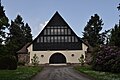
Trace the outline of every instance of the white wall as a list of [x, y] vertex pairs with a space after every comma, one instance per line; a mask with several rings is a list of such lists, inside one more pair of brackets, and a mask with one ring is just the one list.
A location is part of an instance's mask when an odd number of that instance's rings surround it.
[[[63, 54], [66, 58], [66, 62], [69, 63], [79, 63], [78, 57], [79, 59], [82, 53], [85, 57], [85, 51], [87, 50], [87, 46], [84, 44], [82, 44], [82, 46], [83, 50], [65, 50], [51, 51], [31, 51], [33, 50], [32, 47], [32, 43], [28, 48], [28, 52], [30, 52], [30, 62], [31, 64], [31, 60], [33, 57], [35, 53], [39, 58], [39, 62], [40, 60], [39, 64], [42, 64], [49, 63], [49, 60], [52, 54], [59, 53]], [[44, 57], [41, 57], [41, 55], [44, 55]], [[70, 56], [73, 54], [74, 54], [74, 56]]]

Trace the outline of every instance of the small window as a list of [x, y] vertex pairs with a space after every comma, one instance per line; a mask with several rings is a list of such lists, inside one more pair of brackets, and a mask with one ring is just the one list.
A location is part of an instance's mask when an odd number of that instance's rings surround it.
[[71, 36], [68, 37], [68, 42], [71, 42]]
[[53, 42], [53, 35], [51, 38], [51, 42]]
[[44, 56], [45, 55], [41, 55], [42, 59]]
[[74, 36], [72, 36], [72, 42], [74, 42]]
[[47, 34], [50, 35], [50, 29], [47, 29]]
[[47, 37], [47, 42], [50, 42], [50, 36]]
[[43, 42], [43, 37], [40, 37], [40, 42]]
[[57, 35], [57, 29], [54, 29], [54, 34]]
[[44, 38], [44, 42], [47, 42], [47, 40], [45, 36]]
[[54, 39], [55, 41], [53, 42], [57, 42], [57, 36], [55, 36]]
[[70, 36], [71, 32], [70, 29], [68, 29], [68, 33]]
[[73, 57], [74, 57], [74, 54], [70, 55]]
[[61, 42], [64, 42], [64, 36], [61, 36]]
[[53, 29], [51, 29], [51, 35], [53, 35], [54, 31], [53, 33]]
[[63, 29], [65, 30], [65, 35], [67, 35], [67, 29]]
[[58, 42], [61, 42], [60, 37], [59, 35], [58, 38]]
[[57, 29], [58, 33], [59, 36], [60, 34], [60, 29]]
[[64, 34], [64, 29], [61, 29], [61, 34]]
[[65, 36], [65, 42], [67, 42], [67, 36]]

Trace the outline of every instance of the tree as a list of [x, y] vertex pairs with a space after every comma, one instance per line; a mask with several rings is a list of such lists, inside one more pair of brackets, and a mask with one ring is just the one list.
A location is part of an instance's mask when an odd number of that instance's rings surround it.
[[6, 53], [5, 45], [3, 45], [3, 44], [6, 39], [6, 34], [5, 29], [8, 28], [9, 24], [8, 21], [9, 23], [9, 21], [6, 15], [5, 14], [4, 8], [5, 7], [1, 6], [1, 0], [0, 3], [0, 55], [2, 55]]
[[32, 41], [32, 37], [30, 25], [29, 27], [28, 23], [26, 23], [26, 25], [21, 27], [22, 30], [24, 34], [25, 40], [26, 45], [27, 43]]
[[22, 48], [26, 43], [27, 45], [27, 43], [32, 41], [32, 38], [31, 29], [27, 23], [25, 26], [22, 18], [20, 15], [17, 15], [16, 19], [13, 21], [11, 21], [11, 26], [10, 24], [9, 31], [10, 31], [9, 36], [6, 43], [7, 47], [8, 50], [10, 54], [17, 56], [16, 52]]
[[9, 21], [5, 14], [5, 12], [3, 8], [5, 7], [1, 6], [1, 1], [0, 4], [0, 44], [1, 46], [3, 42], [5, 37], [6, 37], [4, 29], [5, 30], [9, 25], [8, 21]]
[[120, 26], [116, 24], [115, 26], [111, 31], [110, 41], [110, 45], [112, 45], [120, 47]]
[[[112, 28], [110, 38], [110, 45], [112, 45], [120, 47], [120, 21], [119, 19], [119, 23], [114, 26], [114, 28]], [[119, 12], [120, 10], [120, 3], [118, 7], [117, 6]]]
[[10, 54], [15, 55], [18, 50], [23, 46], [24, 39], [22, 31], [20, 28], [20, 26], [15, 22], [11, 21], [11, 24], [9, 30], [10, 31], [8, 40], [6, 44], [8, 50]]
[[104, 42], [101, 38], [100, 34], [101, 36], [100, 32], [102, 29], [102, 27], [103, 23], [101, 22], [103, 22], [101, 18], [100, 20], [100, 18], [96, 13], [93, 17], [92, 15], [91, 18], [88, 22], [84, 29], [83, 35], [83, 39], [88, 41], [89, 44], [93, 47], [95, 47], [97, 45], [103, 44]]
[[11, 21], [11, 24], [9, 28], [9, 33], [10, 31], [9, 36], [6, 43], [7, 48], [10, 54], [15, 55], [16, 57], [16, 53], [24, 44], [25, 40], [24, 39], [24, 35], [21, 29], [21, 26], [25, 25], [24, 24], [22, 20], [22, 17], [19, 15], [17, 15], [16, 19], [13, 21]]

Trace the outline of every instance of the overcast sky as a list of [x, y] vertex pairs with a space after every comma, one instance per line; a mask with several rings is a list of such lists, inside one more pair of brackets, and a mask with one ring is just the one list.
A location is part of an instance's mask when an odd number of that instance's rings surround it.
[[119, 17], [118, 15], [119, 13], [116, 8], [120, 2], [120, 0], [2, 0], [2, 5], [4, 6], [5, 12], [7, 16], [10, 20], [14, 20], [19, 13], [23, 18], [24, 22], [28, 23], [31, 27], [34, 38], [39, 34], [41, 30], [44, 26], [45, 23], [47, 23], [57, 10], [65, 20], [75, 32], [78, 36], [82, 37], [82, 33], [85, 26], [89, 20], [91, 16], [95, 15], [93, 14], [98, 14], [102, 19], [104, 24], [103, 29], [103, 31], [111, 28], [116, 24], [118, 23]]

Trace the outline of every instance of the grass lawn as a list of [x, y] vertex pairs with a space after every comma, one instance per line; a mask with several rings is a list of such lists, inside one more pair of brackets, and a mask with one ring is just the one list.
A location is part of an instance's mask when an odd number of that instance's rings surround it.
[[0, 70], [0, 80], [30, 80], [32, 76], [33, 76], [37, 73], [41, 71], [43, 69], [40, 67], [18, 67], [18, 69], [14, 70]]
[[89, 67], [82, 67], [78, 66], [76, 67], [75, 68], [75, 69], [90, 76], [91, 76], [97, 80], [120, 80], [120, 73], [114, 74], [115, 73], [103, 72], [95, 71], [93, 70]]

